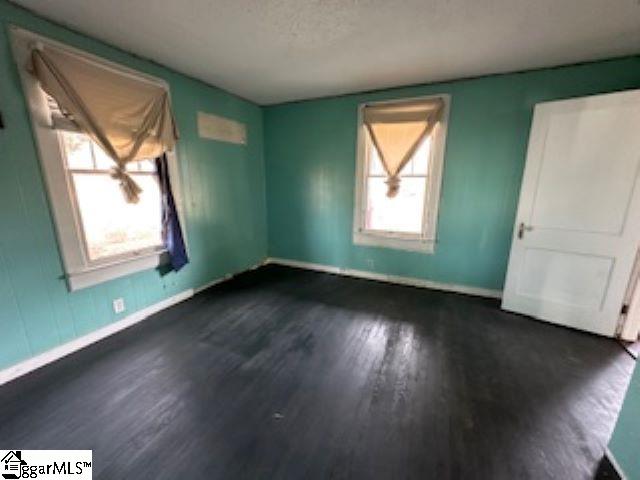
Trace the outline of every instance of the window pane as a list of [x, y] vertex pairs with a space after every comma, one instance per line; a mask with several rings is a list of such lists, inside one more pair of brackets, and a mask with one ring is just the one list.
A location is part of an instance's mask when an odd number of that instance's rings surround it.
[[102, 148], [95, 143], [93, 143], [93, 149], [96, 161], [97, 169], [102, 170], [110, 170], [116, 165], [114, 161], [106, 154]]
[[142, 160], [138, 162], [140, 171], [147, 172], [156, 172], [156, 168], [155, 163], [153, 160]]
[[93, 169], [93, 163], [91, 151], [90, 140], [85, 134], [62, 131], [58, 133], [61, 139], [68, 169]]
[[141, 161], [129, 162], [126, 166], [126, 170], [130, 172], [151, 172], [156, 173], [156, 168], [154, 160], [139, 160]]
[[84, 230], [90, 259], [94, 260], [161, 245], [161, 205], [159, 188], [156, 176], [144, 175], [131, 175], [142, 189], [139, 204], [126, 204], [118, 183], [107, 174], [94, 174], [74, 173], [73, 177], [82, 223]]
[[376, 230], [420, 234], [422, 229], [422, 221], [426, 189], [426, 181], [424, 177], [412, 178], [402, 178], [398, 194], [393, 198], [386, 197], [387, 187], [384, 178], [372, 177], [368, 179], [367, 206], [365, 222], [365, 228], [369, 230]]
[[411, 173], [417, 175], [426, 175], [428, 171], [428, 165], [430, 156], [431, 140], [431, 135], [424, 140], [416, 151], [411, 161], [412, 165]]
[[386, 172], [383, 166], [377, 150], [374, 144], [370, 142], [368, 152], [369, 150], [369, 174], [377, 176], [386, 176]]

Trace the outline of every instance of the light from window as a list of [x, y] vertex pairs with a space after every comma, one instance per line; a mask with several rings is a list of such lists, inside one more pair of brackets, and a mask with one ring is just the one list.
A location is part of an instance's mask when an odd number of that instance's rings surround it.
[[386, 174], [376, 149], [369, 138], [367, 147], [366, 208], [364, 224], [366, 230], [419, 235], [423, 230], [423, 223], [431, 149], [431, 136], [428, 136], [421, 144], [400, 174], [401, 186], [396, 196], [391, 198], [387, 196]]
[[118, 182], [110, 176], [114, 162], [85, 134], [63, 131], [58, 132], [66, 163], [66, 169], [71, 181], [73, 194], [89, 259], [93, 261], [135, 253], [141, 253], [160, 249], [162, 244], [161, 225], [161, 198], [155, 165], [151, 159], [132, 163], [126, 167], [131, 176], [142, 189], [139, 202], [131, 205], [125, 201]]

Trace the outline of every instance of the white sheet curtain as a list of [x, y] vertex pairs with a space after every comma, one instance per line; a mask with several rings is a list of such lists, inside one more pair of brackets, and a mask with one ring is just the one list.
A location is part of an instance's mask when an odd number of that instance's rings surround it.
[[126, 171], [127, 163], [143, 159], [153, 159], [174, 148], [178, 135], [167, 90], [162, 86], [81, 56], [51, 46], [39, 46], [32, 51], [32, 72], [39, 81], [42, 89], [55, 100], [64, 114], [78, 126], [79, 130], [89, 135], [115, 162], [112, 174], [113, 178], [118, 180], [127, 201], [131, 203], [137, 203], [141, 189]]
[[410, 160], [421, 143], [432, 131], [441, 118], [444, 108], [444, 102], [440, 97], [422, 100], [369, 105], [364, 107], [363, 121], [369, 133], [372, 142], [378, 153], [387, 175], [386, 183], [388, 188], [387, 197], [396, 197], [400, 187], [400, 174], [402, 170]]

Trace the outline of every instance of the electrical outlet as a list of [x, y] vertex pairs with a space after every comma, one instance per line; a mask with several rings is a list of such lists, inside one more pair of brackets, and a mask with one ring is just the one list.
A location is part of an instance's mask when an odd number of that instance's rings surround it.
[[123, 298], [118, 298], [113, 300], [113, 309], [116, 314], [121, 313], [125, 310], [125, 303]]

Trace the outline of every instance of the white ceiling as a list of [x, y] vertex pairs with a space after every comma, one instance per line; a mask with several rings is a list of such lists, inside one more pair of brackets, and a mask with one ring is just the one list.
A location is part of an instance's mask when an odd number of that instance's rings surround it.
[[258, 103], [267, 104], [389, 87], [536, 68], [640, 53], [640, 0], [13, 0], [37, 13], [126, 50], [148, 58]]

